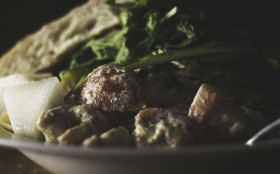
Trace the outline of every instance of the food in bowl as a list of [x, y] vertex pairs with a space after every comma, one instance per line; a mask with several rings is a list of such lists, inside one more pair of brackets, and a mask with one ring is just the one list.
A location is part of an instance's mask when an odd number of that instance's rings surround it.
[[178, 6], [160, 7], [151, 6], [150, 1], [143, 0], [122, 2], [95, 0], [90, 0], [83, 5], [72, 10], [69, 14], [43, 27], [37, 32], [28, 36], [17, 44], [0, 59], [2, 81], [15, 75], [28, 77], [32, 74], [52, 73], [52, 77], [41, 76], [37, 79], [32, 79], [6, 86], [0, 86], [3, 103], [2, 117], [9, 116], [13, 133], [52, 143], [92, 147], [101, 146], [118, 146], [175, 148], [189, 145], [237, 142], [244, 142], [277, 116], [278, 112], [278, 83], [278, 60], [267, 56], [266, 51], [261, 44], [255, 44], [254, 39], [245, 30], [225, 29], [208, 20], [201, 11], [200, 15], [189, 14]]

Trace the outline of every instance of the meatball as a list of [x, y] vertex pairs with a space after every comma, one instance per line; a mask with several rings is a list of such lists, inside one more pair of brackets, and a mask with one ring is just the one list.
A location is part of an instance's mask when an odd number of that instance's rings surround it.
[[149, 108], [141, 111], [137, 114], [135, 123], [135, 127], [134, 133], [136, 145], [140, 147], [144, 146], [145, 147], [156, 145], [163, 148], [174, 148], [194, 143], [193, 137], [191, 129], [191, 124], [187, 116], [187, 112], [178, 110], [170, 109], [153, 108]]
[[75, 94], [75, 97], [77, 104], [87, 104], [92, 105], [104, 111], [118, 111], [122, 112], [127, 111], [138, 111], [139, 107], [138, 103], [140, 92], [140, 88], [138, 84], [138, 80], [136, 75], [132, 72], [125, 72], [122, 65], [118, 64], [106, 64], [108, 65], [103, 65], [93, 70], [87, 77], [84, 82]]

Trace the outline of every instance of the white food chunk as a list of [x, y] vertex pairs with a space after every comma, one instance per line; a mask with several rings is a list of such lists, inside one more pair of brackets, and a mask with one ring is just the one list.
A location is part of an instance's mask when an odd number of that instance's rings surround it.
[[52, 77], [38, 81], [35, 81], [28, 83], [4, 89], [3, 92], [3, 98], [14, 132], [17, 134], [37, 139], [42, 137], [42, 134], [37, 127], [37, 121], [39, 116], [42, 111], [53, 108], [62, 104], [63, 104], [64, 98], [66, 93], [64, 89], [61, 85], [59, 81], [56, 77]]
[[2, 92], [4, 88], [12, 87], [18, 85], [25, 84], [35, 80], [38, 80], [49, 77], [52, 75], [47, 73], [41, 74], [32, 74], [22, 73], [18, 73], [2, 78], [0, 78], [0, 114], [1, 114], [6, 111], [5, 105], [3, 99], [3, 92]]

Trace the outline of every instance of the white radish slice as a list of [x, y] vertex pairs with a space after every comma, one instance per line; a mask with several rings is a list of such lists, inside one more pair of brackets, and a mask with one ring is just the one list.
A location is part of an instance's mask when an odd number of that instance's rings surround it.
[[64, 89], [61, 85], [59, 80], [55, 77], [52, 77], [38, 81], [35, 81], [24, 84], [11, 87], [3, 89], [3, 97], [4, 101], [14, 132], [17, 134], [25, 136], [32, 138], [38, 139], [42, 137], [42, 133], [38, 130], [37, 125], [37, 121], [41, 112], [45, 110], [53, 108], [60, 105], [64, 103], [64, 97], [66, 93]]

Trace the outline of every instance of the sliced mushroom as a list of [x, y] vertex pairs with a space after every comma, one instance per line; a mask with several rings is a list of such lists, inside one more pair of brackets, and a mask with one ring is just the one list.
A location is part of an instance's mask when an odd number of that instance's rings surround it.
[[100, 135], [94, 135], [86, 139], [83, 143], [83, 145], [88, 147], [91, 146], [101, 146], [99, 145], [108, 146], [130, 146], [132, 143], [131, 139], [131, 135], [127, 129], [121, 126], [117, 128], [113, 128], [103, 133], [99, 136]]
[[100, 146], [102, 144], [101, 141], [101, 140], [99, 135], [93, 135], [83, 141], [83, 146], [89, 147]]
[[129, 132], [126, 128], [122, 127], [117, 127], [119, 128], [113, 128], [101, 134], [100, 137], [103, 145], [108, 146], [127, 146], [131, 144], [131, 136]]
[[[39, 129], [44, 135], [47, 142], [55, 142], [68, 143], [66, 144], [73, 143], [77, 143], [82, 141], [81, 138], [86, 138], [93, 134], [99, 134], [105, 131], [108, 127], [108, 121], [106, 115], [102, 112], [91, 106], [87, 105], [78, 105], [76, 106], [68, 105], [66, 106], [62, 106], [43, 112], [40, 116], [37, 124]], [[79, 136], [79, 133], [86, 133], [83, 135]]]
[[83, 123], [81, 124], [76, 126], [65, 131], [64, 133], [57, 137], [59, 144], [81, 144], [85, 139], [89, 137], [93, 134], [94, 134], [98, 133], [93, 130], [95, 130], [93, 124], [89, 123]]
[[155, 145], [160, 146], [164, 148], [168, 147], [169, 148], [173, 148], [193, 143], [193, 137], [191, 129], [191, 124], [187, 116], [187, 112], [178, 110], [168, 109], [154, 108], [150, 108], [141, 111], [137, 114], [135, 124], [136, 127], [134, 131], [135, 140], [138, 147], [145, 146], [150, 146]]

